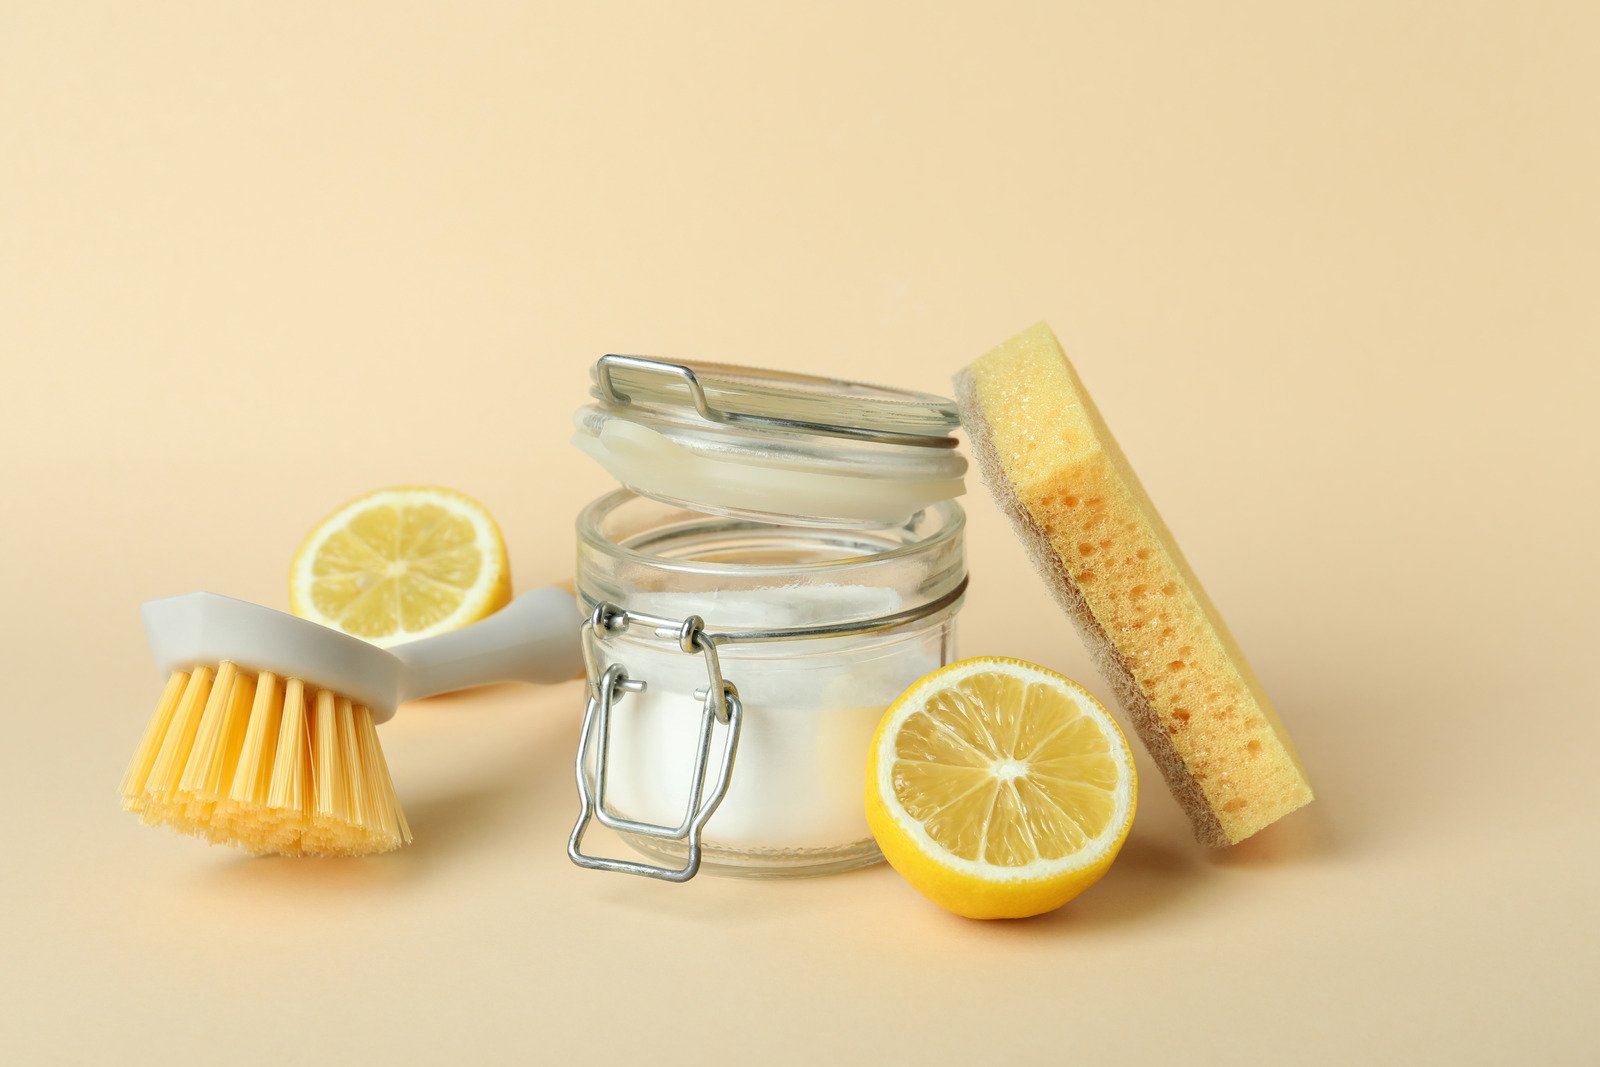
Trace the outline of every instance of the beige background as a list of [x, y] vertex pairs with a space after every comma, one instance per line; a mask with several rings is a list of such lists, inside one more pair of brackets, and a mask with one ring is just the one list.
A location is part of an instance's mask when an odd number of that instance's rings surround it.
[[[1593, 4], [855, 5], [810, 9], [471, 5], [20, 4], [0, 6], [0, 467], [4, 496], [0, 1044], [10, 1062], [493, 1062], [659, 1053], [672, 1061], [999, 1062], [1581, 1061], [1596, 1056], [1596, 372], [1600, 327], [1600, 19]], [[409, 708], [383, 735], [418, 837], [405, 853], [363, 862], [255, 861], [142, 827], [118, 811], [113, 788], [158, 692], [135, 615], [140, 600], [205, 587], [282, 606], [288, 557], [308, 525], [349, 495], [392, 482], [443, 482], [481, 496], [504, 522], [520, 588], [568, 574], [571, 515], [607, 481], [565, 442], [591, 359], [606, 351], [643, 351], [848, 374], [940, 391], [958, 366], [1041, 316], [1052, 321], [1292, 726], [1320, 794], [1314, 807], [1225, 856], [1198, 849], [1145, 761], [1146, 799], [1121, 862], [1089, 895], [1043, 921], [982, 926], [937, 912], [886, 869], [781, 885], [701, 879], [683, 888], [577, 871], [563, 858], [580, 688], [498, 690]], [[963, 620], [963, 651], [1032, 657], [1105, 689], [981, 490], [970, 497], [973, 592]]]

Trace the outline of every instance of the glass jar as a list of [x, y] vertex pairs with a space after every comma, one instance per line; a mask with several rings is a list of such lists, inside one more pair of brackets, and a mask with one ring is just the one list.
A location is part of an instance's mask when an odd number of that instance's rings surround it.
[[[844, 383], [720, 367], [607, 356], [596, 369], [596, 405], [579, 413], [579, 441], [628, 486], [596, 500], [579, 515], [576, 590], [588, 613], [583, 633], [590, 692], [576, 768], [582, 808], [568, 851], [579, 865], [682, 881], [701, 868], [744, 875], [820, 874], [863, 866], [881, 858], [865, 823], [862, 782], [870, 739], [887, 706], [915, 680], [955, 658], [955, 618], [966, 587], [959, 457], [952, 449], [953, 406], [939, 398]], [[582, 846], [591, 819], [611, 827], [646, 860], [598, 856]]]

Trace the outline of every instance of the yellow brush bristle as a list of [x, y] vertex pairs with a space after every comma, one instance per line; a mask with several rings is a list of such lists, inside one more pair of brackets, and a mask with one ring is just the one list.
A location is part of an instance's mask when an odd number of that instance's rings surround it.
[[411, 841], [369, 710], [338, 694], [266, 672], [254, 675], [227, 662], [172, 674], [121, 784], [123, 805], [151, 825], [159, 824], [261, 854], [312, 855], [358, 855], [392, 850]]

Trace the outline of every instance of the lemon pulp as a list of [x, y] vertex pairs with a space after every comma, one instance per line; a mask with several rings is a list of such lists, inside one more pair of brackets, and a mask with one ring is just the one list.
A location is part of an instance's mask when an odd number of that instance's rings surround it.
[[311, 532], [297, 555], [291, 573], [291, 607], [294, 613], [385, 646], [464, 626], [503, 606], [510, 598], [510, 580], [504, 545], [495, 522], [481, 505], [460, 493], [433, 487], [409, 487], [377, 491], [346, 504]]
[[1060, 675], [1021, 661], [993, 657], [952, 664], [918, 682], [889, 710], [874, 742], [867, 784], [868, 819], [890, 863], [927, 896], [951, 910], [975, 917], [1021, 916], [1055, 908], [1094, 882], [1108, 869], [1131, 825], [1136, 801], [1136, 779], [1128, 743], [1104, 709], [1086, 690]]

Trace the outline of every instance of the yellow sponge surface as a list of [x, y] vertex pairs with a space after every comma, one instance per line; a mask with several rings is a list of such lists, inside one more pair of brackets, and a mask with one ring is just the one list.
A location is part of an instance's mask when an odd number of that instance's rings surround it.
[[984, 479], [1017, 526], [1046, 579], [1074, 621], [1179, 801], [1185, 806], [1201, 841], [1219, 845], [1240, 841], [1313, 799], [1311, 789], [1285, 727], [1133, 472], [1049, 327], [1041, 323], [984, 356], [956, 378], [963, 416]]

